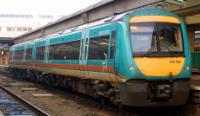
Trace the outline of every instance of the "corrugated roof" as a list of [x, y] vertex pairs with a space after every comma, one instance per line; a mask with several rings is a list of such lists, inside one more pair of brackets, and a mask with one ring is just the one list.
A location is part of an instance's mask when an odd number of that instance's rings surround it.
[[115, 0], [103, 0], [95, 4], [91, 5], [88, 7], [84, 9], [79, 11], [67, 16], [57, 20], [53, 22], [49, 23], [48, 24], [38, 28], [29, 32], [16, 37], [16, 38], [14, 39], [19, 38], [21, 37], [32, 33], [43, 29], [47, 27], [49, 27], [58, 23], [66, 20], [79, 15], [83, 13], [87, 12], [99, 7], [112, 2], [117, 1]]

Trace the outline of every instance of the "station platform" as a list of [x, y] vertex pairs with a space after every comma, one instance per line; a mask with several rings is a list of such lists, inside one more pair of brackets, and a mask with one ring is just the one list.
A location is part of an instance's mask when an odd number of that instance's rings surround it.
[[10, 65], [0, 65], [0, 67], [8, 67]]

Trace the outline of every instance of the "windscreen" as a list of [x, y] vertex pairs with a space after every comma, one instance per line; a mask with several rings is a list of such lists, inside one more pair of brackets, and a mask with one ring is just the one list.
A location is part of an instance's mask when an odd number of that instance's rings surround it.
[[134, 23], [130, 25], [131, 44], [134, 57], [135, 56], [178, 56], [183, 55], [183, 44], [181, 31], [180, 26], [179, 24], [163, 23], [150, 23], [145, 22], [141, 23]]

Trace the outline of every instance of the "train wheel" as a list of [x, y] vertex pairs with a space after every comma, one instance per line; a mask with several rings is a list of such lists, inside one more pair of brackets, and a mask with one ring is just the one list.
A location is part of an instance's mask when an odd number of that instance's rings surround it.
[[56, 87], [60, 86], [59, 85], [58, 76], [57, 75], [53, 75], [52, 78], [52, 85]]
[[34, 77], [34, 75], [31, 70], [26, 70], [26, 75], [25, 79], [29, 80]]
[[35, 77], [31, 79], [33, 79], [35, 83], [40, 83], [40, 74], [41, 76], [40, 72], [36, 71], [33, 72], [35, 76], [33, 76]]

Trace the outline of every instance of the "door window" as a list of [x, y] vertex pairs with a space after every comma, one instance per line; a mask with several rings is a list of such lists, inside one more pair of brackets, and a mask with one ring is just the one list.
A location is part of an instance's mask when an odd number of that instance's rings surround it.
[[104, 36], [91, 38], [90, 37], [89, 47], [89, 51], [88, 60], [103, 60], [107, 59], [108, 55], [109, 39], [109, 35]]

